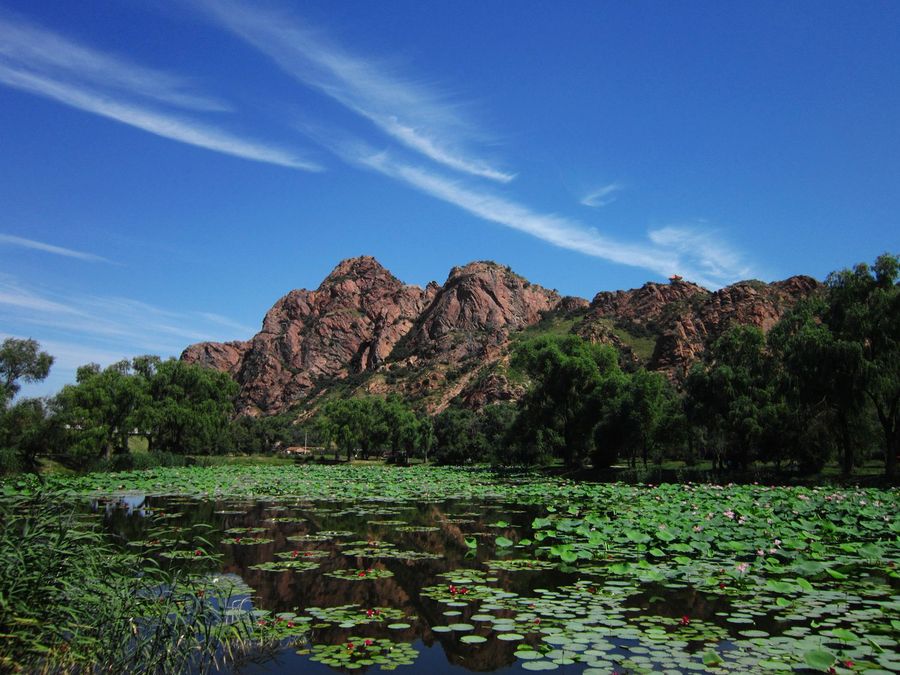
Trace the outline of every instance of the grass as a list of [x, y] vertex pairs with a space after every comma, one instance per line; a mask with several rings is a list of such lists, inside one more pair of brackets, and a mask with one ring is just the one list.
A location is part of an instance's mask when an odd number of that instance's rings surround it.
[[601, 326], [612, 334], [618, 338], [630, 348], [638, 358], [645, 362], [651, 359], [655, 349], [656, 343], [656, 337], [638, 335], [617, 324], [610, 319], [602, 318], [595, 320], [595, 323]]
[[130, 436], [128, 440], [128, 448], [131, 453], [149, 452], [149, 443], [147, 438], [143, 436]]
[[511, 343], [523, 342], [534, 338], [546, 336], [561, 336], [568, 335], [576, 324], [581, 320], [582, 316], [570, 317], [550, 316], [544, 318], [539, 322], [511, 336]]
[[[231, 591], [211, 587], [207, 577], [188, 575], [162, 567], [151, 559], [118, 550], [95, 527], [72, 509], [70, 496], [40, 491], [29, 496], [0, 496], [0, 672], [68, 673], [98, 672], [208, 672], [220, 658], [234, 655], [251, 637], [253, 616], [248, 613], [226, 622], [224, 612], [230, 603]], [[202, 549], [203, 539], [192, 542], [211, 561], [217, 560]]]

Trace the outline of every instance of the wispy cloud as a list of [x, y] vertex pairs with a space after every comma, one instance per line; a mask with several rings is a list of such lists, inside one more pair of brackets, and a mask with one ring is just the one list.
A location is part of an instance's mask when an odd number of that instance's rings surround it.
[[461, 183], [422, 169], [393, 161], [385, 152], [358, 157], [360, 163], [379, 172], [402, 181], [432, 196], [457, 206], [480, 218], [524, 232], [560, 247], [623, 264], [647, 268], [663, 274], [677, 266], [677, 258], [661, 250], [619, 242], [604, 236], [595, 230], [562, 216], [537, 212], [522, 204], [485, 191], [468, 187]]
[[238, 137], [228, 132], [193, 121], [119, 101], [43, 77], [0, 65], [0, 82], [10, 86], [44, 96], [74, 107], [133, 126], [162, 137], [225, 154], [251, 160], [311, 171], [322, 170], [319, 165], [301, 159], [283, 149]]
[[14, 311], [23, 311], [27, 313], [46, 314], [53, 314], [64, 317], [67, 321], [73, 316], [83, 316], [77, 310], [66, 304], [43, 296], [21, 286], [9, 277], [0, 276], [0, 307], [10, 308]]
[[243, 336], [249, 337], [257, 332], [257, 329], [240, 323], [216, 313], [205, 312], [201, 312], [197, 314], [205, 320], [236, 331]]
[[194, 92], [191, 81], [176, 75], [138, 65], [122, 57], [114, 57], [74, 42], [62, 36], [38, 26], [0, 15], [0, 60], [10, 65], [26, 65], [34, 72], [69, 80], [74, 79], [86, 84], [109, 89], [117, 89], [132, 95], [138, 95], [183, 108], [204, 111], [227, 111], [232, 109], [226, 102]]
[[584, 196], [580, 201], [581, 205], [598, 208], [606, 206], [616, 200], [615, 193], [622, 190], [624, 186], [618, 182], [614, 182], [595, 189]]
[[319, 171], [322, 167], [284, 148], [241, 136], [181, 115], [162, 111], [130, 99], [150, 98], [156, 102], [193, 110], [226, 110], [227, 106], [215, 100], [186, 90], [186, 82], [169, 74], [123, 62], [68, 40], [49, 31], [0, 17], [0, 84], [52, 99], [69, 106], [114, 120], [172, 140], [241, 158], [309, 171]]
[[629, 242], [603, 235], [599, 231], [580, 222], [557, 214], [539, 212], [519, 202], [424, 169], [397, 161], [386, 151], [377, 152], [362, 142], [346, 139], [336, 142], [332, 140], [329, 148], [347, 162], [381, 173], [431, 196], [456, 206], [479, 218], [523, 232], [559, 247], [620, 264], [648, 269], [662, 276], [680, 274], [708, 287], [716, 288], [736, 280], [748, 272], [748, 267], [724, 244], [698, 229], [692, 231], [693, 240], [689, 243], [686, 229], [679, 238], [674, 227], [654, 231], [649, 238], [634, 242]]
[[18, 332], [25, 331], [59, 339], [63, 336], [70, 341], [130, 354], [153, 353], [164, 355], [178, 355], [188, 343], [209, 340], [249, 338], [256, 331], [222, 315], [206, 312], [175, 312], [133, 299], [115, 296], [81, 295], [64, 290], [40, 288], [21, 283], [11, 276], [3, 275], [0, 279], [0, 328], [10, 332], [13, 325]]
[[300, 19], [285, 12], [268, 11], [229, 0], [195, 0], [223, 25], [272, 59], [287, 73], [305, 85], [316, 89], [368, 120], [393, 139], [438, 163], [463, 173], [504, 183], [512, 180], [516, 175], [497, 168], [481, 158], [474, 157], [466, 147], [482, 135], [458, 111], [459, 107], [431, 88], [403, 77], [390, 65], [351, 53], [328, 40], [322, 33], [309, 27]]
[[722, 281], [729, 282], [747, 278], [752, 275], [752, 269], [739, 253], [726, 244], [707, 228], [696, 225], [688, 226], [668, 226], [653, 230], [648, 233], [649, 239], [657, 245], [674, 251], [685, 261], [689, 268], [694, 268], [696, 278], [718, 280], [719, 282], [705, 285], [721, 285]]
[[4, 234], [0, 233], [0, 245], [16, 246], [24, 248], [31, 249], [90, 262], [112, 262], [101, 256], [94, 254], [58, 246], [17, 236]]

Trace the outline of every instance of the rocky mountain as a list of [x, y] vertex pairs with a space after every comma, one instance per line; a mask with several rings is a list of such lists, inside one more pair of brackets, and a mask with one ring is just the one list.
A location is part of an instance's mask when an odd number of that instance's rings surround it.
[[190, 346], [182, 354], [182, 360], [200, 363], [232, 374], [241, 386], [239, 409], [249, 414], [279, 412], [293, 403], [304, 399], [322, 382], [342, 379], [351, 374], [377, 369], [389, 354], [399, 339], [409, 331], [437, 292], [436, 284], [423, 289], [400, 282], [372, 257], [360, 257], [341, 262], [315, 291], [294, 290], [278, 300], [265, 316], [261, 331], [248, 342], [202, 343]]
[[809, 276], [795, 276], [786, 280], [769, 284], [757, 281], [742, 281], [713, 292], [677, 278], [668, 284], [648, 283], [638, 289], [597, 293], [588, 312], [574, 332], [589, 340], [608, 342], [626, 351], [628, 358], [651, 369], [665, 372], [675, 379], [681, 378], [700, 357], [706, 345], [734, 324], [750, 324], [767, 331], [778, 322], [782, 315], [800, 299], [807, 297], [821, 288], [821, 284]]
[[676, 278], [669, 284], [649, 283], [636, 290], [597, 293], [592, 302], [560, 294], [531, 283], [508, 268], [489, 261], [453, 268], [442, 287], [431, 281], [424, 289], [400, 282], [371, 256], [343, 260], [314, 291], [294, 290], [278, 300], [265, 316], [261, 331], [248, 342], [202, 343], [189, 346], [180, 358], [230, 373], [241, 386], [239, 409], [246, 414], [273, 414], [293, 406], [308, 411], [329, 396], [346, 396], [358, 391], [380, 394], [396, 393], [436, 413], [454, 401], [477, 409], [497, 400], [513, 400], [523, 394], [525, 383], [509, 366], [510, 348], [519, 340], [540, 334], [573, 332], [589, 340], [619, 347], [624, 363], [663, 371], [676, 380], [698, 359], [706, 344], [734, 323], [749, 323], [768, 330], [794, 302], [815, 292], [821, 284], [806, 276], [768, 284], [756, 281], [741, 282], [714, 292]]

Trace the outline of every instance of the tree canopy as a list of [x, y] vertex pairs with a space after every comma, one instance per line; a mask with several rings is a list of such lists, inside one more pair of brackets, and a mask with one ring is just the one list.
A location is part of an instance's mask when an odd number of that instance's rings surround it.
[[0, 347], [0, 393], [4, 405], [8, 404], [20, 389], [20, 382], [36, 382], [46, 378], [53, 363], [53, 357], [46, 352], [40, 350], [38, 342], [32, 339], [21, 339], [9, 337], [5, 339]]

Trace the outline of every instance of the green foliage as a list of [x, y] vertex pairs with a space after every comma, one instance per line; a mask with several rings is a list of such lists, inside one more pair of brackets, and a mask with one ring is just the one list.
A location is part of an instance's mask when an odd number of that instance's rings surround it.
[[234, 410], [234, 399], [238, 392], [238, 386], [228, 374], [178, 360], [170, 359], [159, 364], [148, 381], [149, 405], [144, 408], [140, 417], [142, 428], [148, 437], [150, 449], [186, 454], [215, 454], [226, 449], [227, 443], [228, 424]]
[[113, 457], [128, 456], [130, 439], [136, 433], [146, 438], [150, 453], [207, 454], [226, 451], [230, 446], [230, 422], [237, 385], [228, 375], [197, 365], [171, 359], [164, 361], [152, 356], [141, 356], [131, 362], [123, 361], [101, 370], [95, 363], [78, 368], [77, 383], [63, 388], [53, 403], [57, 417], [67, 428], [65, 450], [69, 463], [77, 467], [93, 466], [102, 457], [110, 466], [123, 468], [133, 464], [132, 460], [112, 461]]
[[434, 418], [435, 447], [433, 457], [437, 463], [447, 465], [459, 465], [488, 462], [499, 464], [507, 463], [511, 457], [508, 452], [509, 434], [516, 418], [516, 409], [512, 404], [496, 403], [485, 407], [478, 412], [462, 408], [448, 408]]
[[5, 407], [20, 389], [19, 381], [30, 382], [36, 382], [46, 378], [54, 358], [47, 353], [41, 351], [38, 342], [32, 339], [6, 338], [0, 345], [0, 400]]
[[433, 438], [430, 419], [413, 411], [398, 398], [359, 397], [347, 399], [330, 400], [316, 417], [315, 428], [319, 436], [327, 445], [334, 444], [336, 460], [340, 452], [350, 461], [357, 453], [365, 460], [377, 451], [388, 450], [396, 461], [407, 463], [412, 455], [420, 449], [426, 457]]
[[435, 451], [433, 457], [437, 463], [448, 465], [461, 465], [473, 462], [484, 461], [487, 443], [484, 437], [480, 432], [476, 413], [470, 409], [450, 408], [436, 416], [434, 423], [435, 443]]
[[60, 443], [64, 433], [59, 419], [51, 416], [44, 401], [40, 399], [25, 399], [8, 408], [0, 410], [0, 475], [20, 471], [37, 471], [37, 456], [49, 447], [54, 447]]
[[591, 344], [573, 335], [562, 337], [542, 337], [520, 344], [513, 357], [513, 364], [527, 373], [535, 385], [523, 399], [512, 435], [521, 457], [558, 456], [569, 466], [579, 466], [593, 449], [593, 430], [624, 389], [628, 379], [620, 368], [616, 351], [611, 347]]
[[[248, 614], [225, 621], [224, 612], [231, 594], [223, 588], [213, 589], [201, 578], [189, 578], [115, 549], [95, 530], [76, 517], [64, 495], [40, 493], [30, 497], [0, 497], [0, 655], [0, 668], [6, 672], [207, 672], [217, 659], [228, 655], [250, 637], [252, 617]], [[140, 562], [141, 575], [134, 573]]]
[[627, 458], [632, 466], [641, 458], [645, 467], [650, 459], [660, 461], [663, 454], [677, 448], [684, 435], [684, 423], [681, 411], [681, 404], [669, 382], [660, 374], [640, 369], [632, 374], [626, 375], [617, 396], [604, 401], [602, 416], [594, 431], [594, 443], [595, 449], [592, 459], [595, 467], [610, 466], [617, 458]]
[[235, 419], [231, 424], [230, 446], [233, 451], [248, 454], [258, 454], [271, 453], [280, 445], [291, 445], [298, 438], [290, 416], [276, 415], [275, 416], [261, 417], [242, 416]]
[[[850, 367], [859, 367], [859, 388], [874, 411], [881, 429], [886, 475], [892, 478], [896, 476], [897, 460], [900, 453], [900, 256], [885, 253], [878, 257], [872, 267], [862, 263], [849, 270], [832, 273], [826, 281], [827, 288], [826, 303], [821, 319], [838, 343], [849, 343], [856, 346], [846, 358]], [[841, 393], [832, 388], [833, 397], [839, 397]]]
[[766, 349], [765, 338], [761, 330], [752, 326], [734, 326], [716, 340], [706, 354], [705, 363], [696, 365], [689, 374], [686, 384], [688, 418], [692, 424], [705, 430], [705, 438], [712, 447], [712, 457], [716, 466], [745, 469], [752, 461], [762, 458], [761, 447], [776, 422], [779, 401], [773, 376], [775, 368]]
[[129, 361], [121, 361], [102, 370], [95, 364], [79, 367], [77, 374], [77, 384], [64, 387], [55, 400], [60, 416], [71, 430], [71, 445], [68, 453], [81, 464], [103, 456], [108, 458], [115, 454], [127, 454], [129, 434], [137, 426], [140, 414], [149, 403], [147, 382], [143, 377], [133, 374]]

